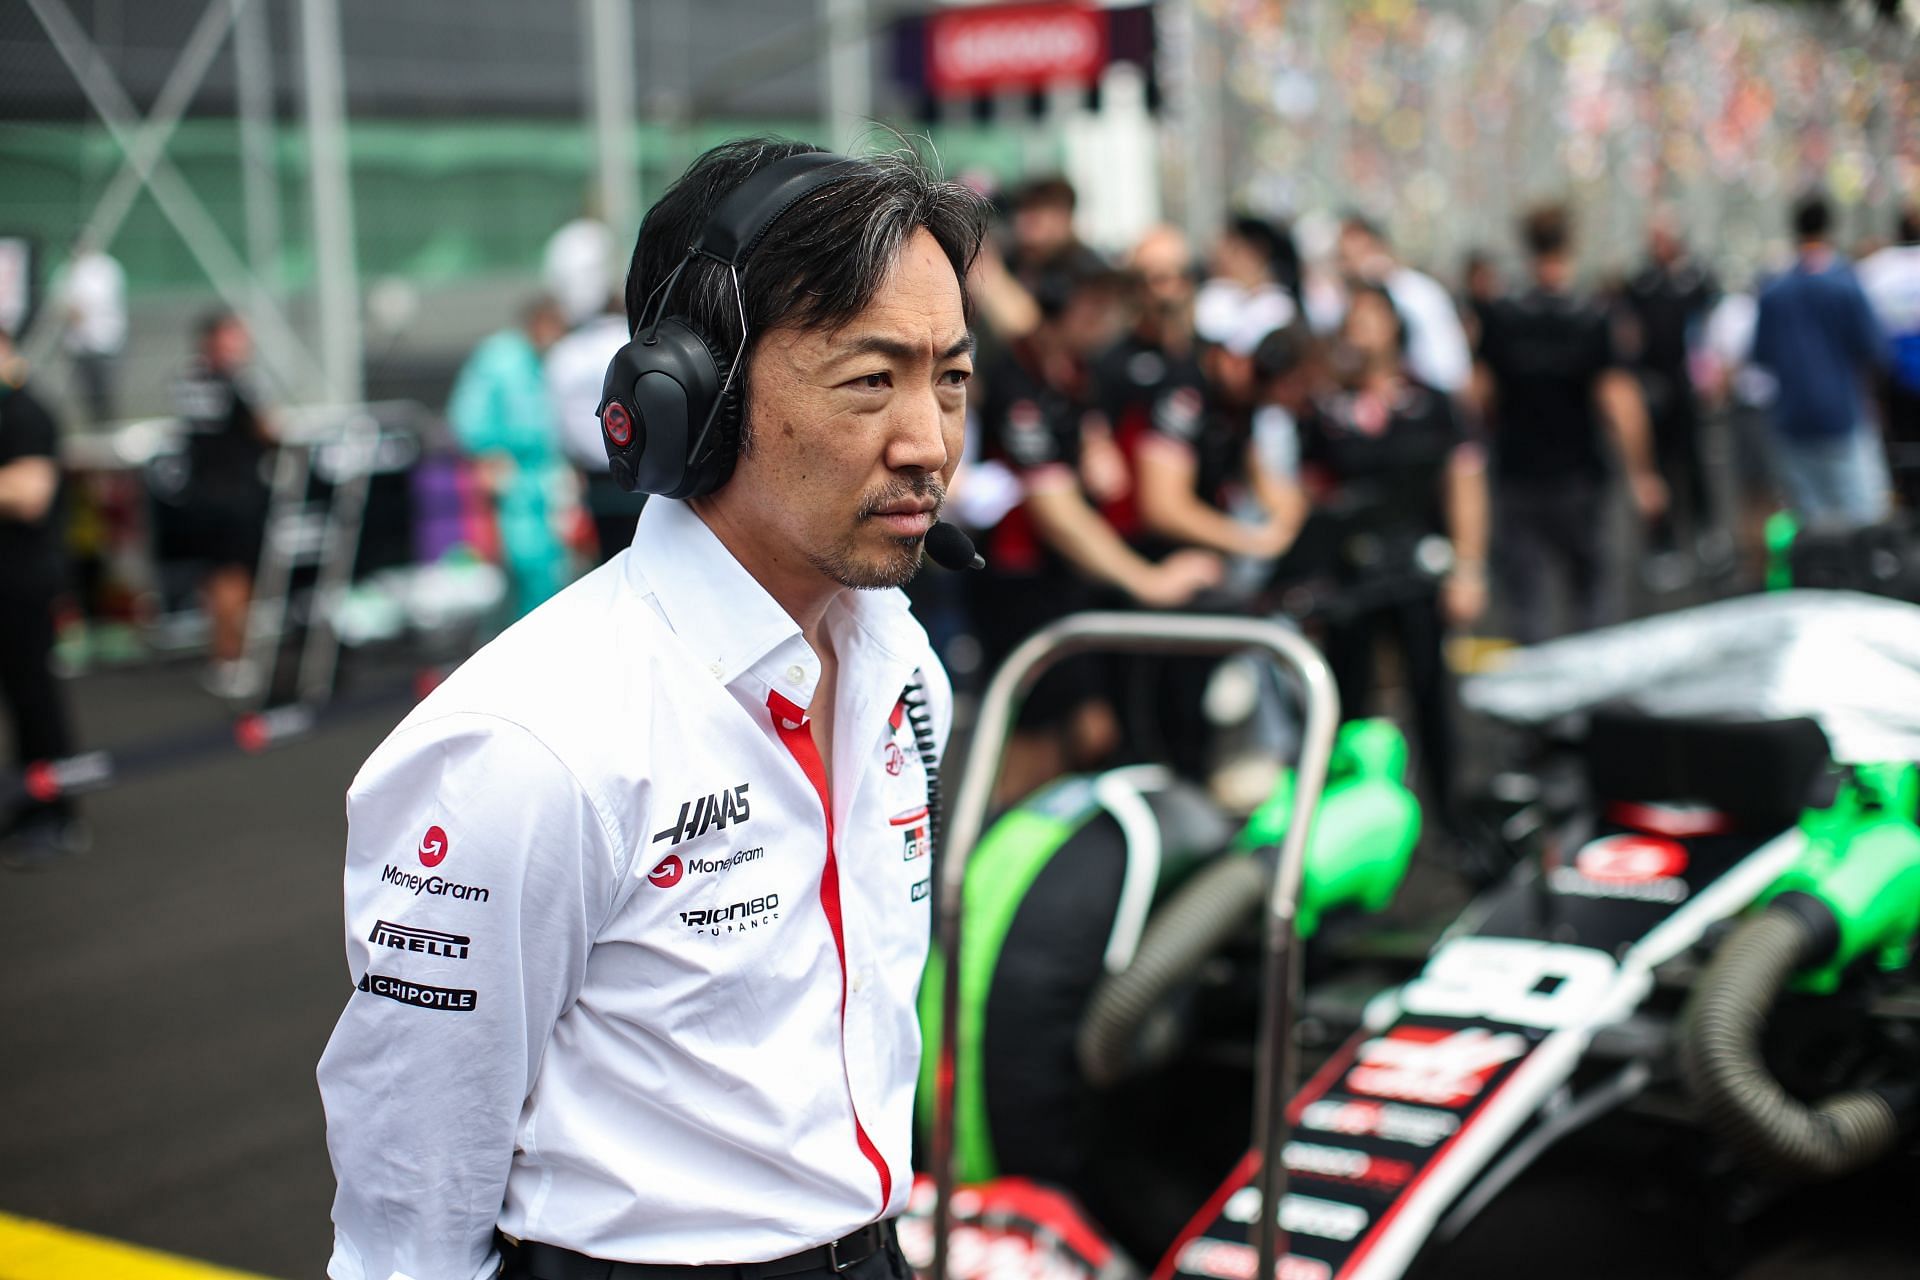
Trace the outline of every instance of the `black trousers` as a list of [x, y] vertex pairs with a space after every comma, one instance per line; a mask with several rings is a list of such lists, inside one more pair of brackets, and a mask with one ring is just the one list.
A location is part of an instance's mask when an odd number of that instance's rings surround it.
[[1492, 559], [1510, 616], [1514, 640], [1530, 645], [1549, 638], [1547, 583], [1556, 576], [1567, 584], [1577, 630], [1593, 629], [1605, 621], [1605, 566], [1603, 550], [1603, 481], [1598, 477], [1579, 473], [1556, 477], [1495, 477]]
[[[917, 1280], [895, 1239], [889, 1239], [887, 1246], [838, 1274], [826, 1267], [784, 1275], [779, 1280]], [[661, 1267], [656, 1269], [663, 1280], [678, 1276], [688, 1280], [710, 1275], [713, 1280], [735, 1280], [738, 1271], [725, 1263], [699, 1267]], [[511, 1248], [506, 1248], [506, 1260], [499, 1280], [570, 1280], [569, 1276], [551, 1276], [540, 1270], [529, 1267], [524, 1258]]]
[[1382, 637], [1391, 637], [1403, 662], [1412, 706], [1416, 744], [1422, 770], [1431, 789], [1430, 801], [1444, 821], [1450, 816], [1455, 797], [1453, 691], [1444, 653], [1445, 626], [1437, 596], [1428, 596], [1377, 609], [1328, 627], [1326, 652], [1340, 695], [1343, 720], [1367, 716], [1377, 676], [1378, 646]]
[[[5, 704], [13, 742], [15, 768], [71, 755], [72, 743], [64, 696], [50, 665], [55, 635], [53, 589], [0, 585], [0, 698]], [[58, 799], [50, 804], [30, 802], [16, 814], [0, 813], [0, 831], [28, 821], [67, 814], [69, 803]]]
[[1649, 534], [1652, 547], [1662, 551], [1678, 550], [1681, 533], [1697, 538], [1713, 525], [1712, 499], [1701, 449], [1701, 420], [1689, 392], [1682, 392], [1682, 398], [1653, 419], [1651, 426], [1656, 464], [1670, 495], [1667, 510], [1654, 522]]

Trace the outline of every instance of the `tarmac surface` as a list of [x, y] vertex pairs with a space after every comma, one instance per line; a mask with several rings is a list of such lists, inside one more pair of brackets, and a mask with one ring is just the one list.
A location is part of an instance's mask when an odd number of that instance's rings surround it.
[[[327, 720], [311, 734], [257, 756], [230, 749], [133, 778], [84, 800], [93, 850], [36, 874], [0, 874], [0, 1089], [0, 1209], [273, 1277], [320, 1276], [329, 1247], [332, 1183], [313, 1068], [349, 991], [341, 924], [342, 795], [359, 763], [406, 709], [400, 700]], [[1592, 1278], [1701, 1276], [1700, 1243], [1711, 1234], [1652, 1177], [1668, 1162], [1662, 1149], [1579, 1141], [1519, 1181], [1424, 1276]], [[1744, 1280], [1920, 1277], [1920, 1235], [1911, 1222], [1920, 1167], [1911, 1157], [1848, 1183], [1791, 1198], [1748, 1231], [1731, 1272]], [[95, 673], [70, 682], [86, 746], [122, 747], [224, 722], [223, 710], [196, 687], [194, 668], [180, 664]]]

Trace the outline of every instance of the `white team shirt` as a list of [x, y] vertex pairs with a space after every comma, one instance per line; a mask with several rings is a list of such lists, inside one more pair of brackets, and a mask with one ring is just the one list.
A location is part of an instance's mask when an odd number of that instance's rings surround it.
[[830, 788], [805, 723], [820, 665], [795, 624], [684, 503], [654, 498], [641, 515], [633, 545], [487, 645], [414, 710], [366, 762], [349, 791], [345, 937], [353, 992], [318, 1068], [335, 1174], [333, 1280], [472, 1280], [492, 1274], [494, 1229], [610, 1260], [691, 1264], [775, 1259], [829, 1241], [903, 1208], [909, 1187], [912, 1101], [921, 1048], [914, 1010], [931, 926], [926, 777], [900, 693], [922, 672], [938, 750], [950, 729], [951, 688], [900, 591], [842, 593], [825, 622], [839, 663]]

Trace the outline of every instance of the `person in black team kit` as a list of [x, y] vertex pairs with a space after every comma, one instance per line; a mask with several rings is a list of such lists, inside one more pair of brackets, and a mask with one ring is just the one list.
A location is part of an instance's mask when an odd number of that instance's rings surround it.
[[[1368, 715], [1380, 638], [1390, 633], [1398, 644], [1410, 691], [1422, 765], [1443, 814], [1453, 800], [1452, 695], [1443, 653], [1446, 631], [1473, 622], [1485, 608], [1488, 505], [1483, 451], [1464, 428], [1451, 398], [1413, 379], [1405, 370], [1406, 329], [1402, 318], [1383, 288], [1356, 285], [1332, 356], [1339, 387], [1317, 400], [1300, 423], [1300, 481], [1316, 504], [1337, 497], [1343, 508], [1362, 512], [1374, 541], [1385, 547], [1387, 563], [1404, 566], [1409, 588], [1397, 598], [1331, 622], [1325, 645], [1347, 716]], [[1413, 572], [1423, 541], [1443, 537], [1452, 545], [1452, 566], [1434, 589], [1425, 589]]]
[[1556, 205], [1529, 212], [1521, 226], [1534, 271], [1532, 288], [1494, 303], [1485, 316], [1474, 393], [1490, 428], [1498, 574], [1517, 640], [1526, 645], [1549, 638], [1545, 583], [1554, 570], [1570, 587], [1577, 628], [1592, 628], [1604, 620], [1603, 502], [1606, 474], [1601, 422], [1611, 431], [1634, 504], [1643, 518], [1654, 519], [1666, 508], [1666, 488], [1654, 468], [1644, 409], [1636, 383], [1615, 352], [1608, 315], [1572, 293], [1573, 270], [1568, 214]]
[[1621, 296], [1632, 350], [1644, 396], [1658, 466], [1672, 502], [1650, 531], [1656, 558], [1647, 566], [1650, 583], [1659, 589], [1679, 586], [1684, 573], [1678, 521], [1684, 515], [1685, 531], [1703, 561], [1730, 553], [1730, 546], [1717, 550], [1708, 537], [1713, 519], [1708, 481], [1700, 450], [1701, 417], [1689, 367], [1689, 341], [1717, 299], [1718, 289], [1710, 274], [1691, 259], [1669, 215], [1656, 215], [1649, 230], [1649, 262], [1627, 282]]
[[[984, 535], [985, 571], [969, 576], [970, 601], [989, 671], [1037, 628], [1093, 604], [1103, 591], [1152, 608], [1176, 607], [1219, 580], [1219, 560], [1197, 552], [1177, 552], [1156, 564], [1131, 548], [1100, 508], [1105, 483], [1089, 483], [1089, 470], [1099, 468], [1097, 449], [1112, 449], [1104, 421], [1094, 407], [1087, 362], [1111, 340], [1112, 282], [1093, 272], [1068, 270], [1041, 277], [1034, 293], [1040, 309], [1039, 326], [980, 372], [985, 391], [979, 409], [982, 461], [1008, 469], [1019, 481], [1022, 500]], [[1097, 663], [1083, 658], [1054, 667], [1026, 701], [1002, 771], [998, 799], [1011, 801], [1066, 769], [1095, 763], [1119, 745], [1119, 728]]]
[[237, 315], [221, 311], [202, 321], [198, 353], [175, 386], [178, 411], [187, 424], [189, 473], [187, 494], [190, 523], [186, 551], [209, 567], [201, 589], [212, 628], [212, 661], [206, 680], [209, 690], [222, 697], [249, 697], [258, 687], [259, 675], [248, 667], [244, 649], [253, 574], [258, 561], [270, 493], [264, 470], [271, 436], [258, 397], [245, 374], [251, 351], [250, 333]]
[[73, 751], [65, 703], [50, 664], [55, 635], [54, 606], [62, 578], [57, 525], [59, 474], [55, 420], [25, 384], [25, 372], [9, 334], [0, 329], [0, 685], [12, 731], [16, 768], [25, 786], [23, 796], [12, 801], [0, 790], [0, 835], [5, 836], [5, 863], [15, 869], [34, 869], [79, 846], [82, 831], [66, 798], [36, 794], [30, 766], [64, 758]]

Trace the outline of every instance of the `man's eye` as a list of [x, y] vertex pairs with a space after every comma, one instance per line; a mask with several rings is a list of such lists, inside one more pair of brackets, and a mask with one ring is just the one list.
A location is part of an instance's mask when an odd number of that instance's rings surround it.
[[967, 369], [953, 369], [945, 372], [942, 377], [947, 386], [965, 386], [972, 377], [972, 371]]
[[880, 390], [885, 389], [891, 385], [891, 378], [889, 373], [871, 373], [854, 379], [850, 385], [867, 390]]

